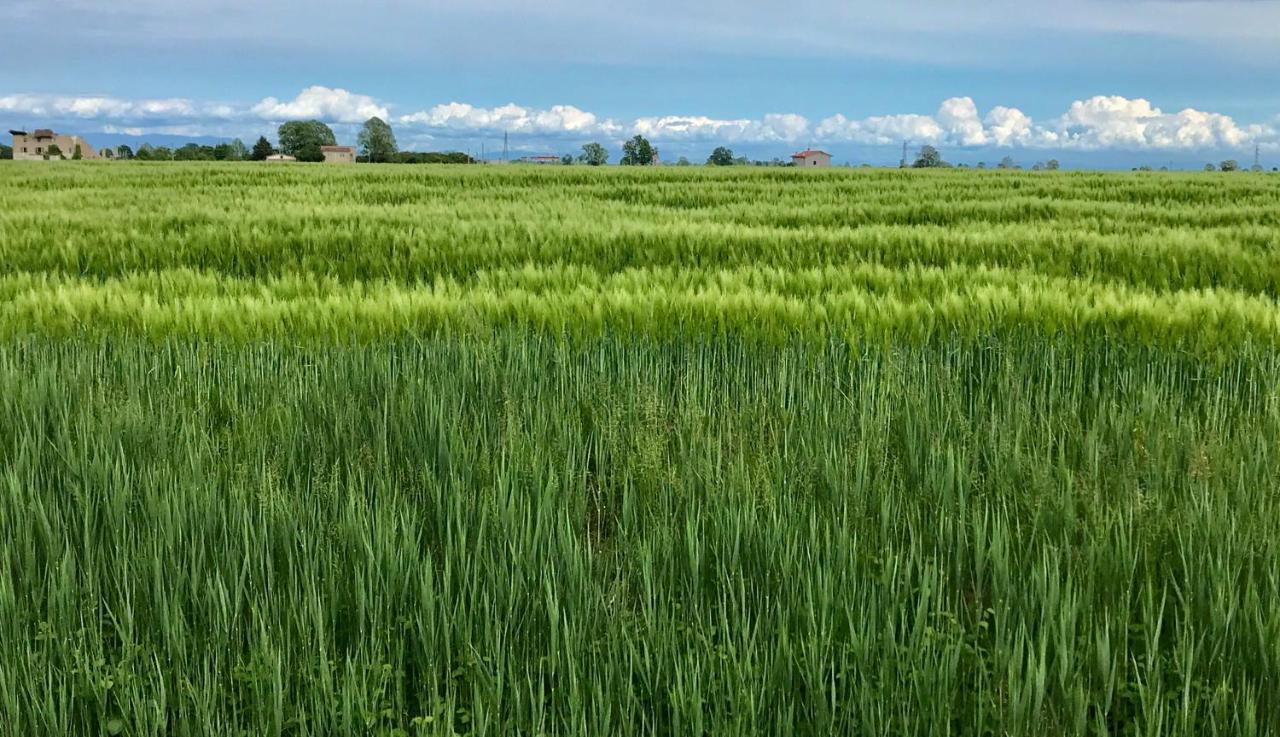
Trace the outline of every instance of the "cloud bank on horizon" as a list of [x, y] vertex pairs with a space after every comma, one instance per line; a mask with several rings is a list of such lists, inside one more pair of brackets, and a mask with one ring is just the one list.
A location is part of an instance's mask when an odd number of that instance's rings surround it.
[[402, 140], [446, 145], [452, 141], [504, 135], [540, 142], [618, 141], [639, 133], [658, 143], [753, 144], [895, 146], [905, 142], [957, 148], [985, 147], [1090, 151], [1185, 151], [1230, 149], [1257, 144], [1270, 151], [1280, 150], [1280, 121], [1241, 123], [1226, 115], [1190, 108], [1166, 112], [1145, 99], [1101, 95], [1073, 102], [1057, 117], [1038, 121], [1015, 107], [995, 106], [983, 113], [969, 96], [946, 99], [933, 113], [900, 113], [854, 118], [837, 113], [816, 121], [794, 113], [769, 113], [758, 118], [726, 119], [700, 115], [664, 115], [622, 119], [602, 116], [568, 104], [536, 109], [513, 103], [489, 108], [458, 102], [443, 103], [423, 110], [403, 112], [371, 96], [323, 86], [311, 86], [289, 101], [269, 96], [255, 103], [242, 105], [175, 98], [131, 100], [108, 96], [83, 96], [30, 93], [0, 94], [0, 113], [10, 120], [93, 132], [227, 137], [257, 135], [288, 119], [320, 119], [349, 134], [371, 116], [392, 122]]

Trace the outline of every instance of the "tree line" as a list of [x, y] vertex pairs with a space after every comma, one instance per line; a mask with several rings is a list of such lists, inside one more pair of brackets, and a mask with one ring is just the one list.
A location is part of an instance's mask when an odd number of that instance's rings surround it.
[[[99, 153], [105, 158], [151, 161], [264, 161], [273, 155], [282, 154], [303, 162], [324, 162], [323, 146], [337, 146], [336, 137], [329, 125], [317, 120], [286, 122], [277, 128], [277, 145], [261, 135], [251, 148], [238, 138], [226, 143], [211, 145], [189, 143], [177, 148], [144, 143], [135, 150], [129, 144], [104, 149]], [[468, 154], [457, 152], [399, 152], [392, 128], [384, 121], [374, 116], [364, 123], [359, 134], [357, 144], [359, 161], [384, 163], [474, 163]], [[9, 149], [7, 158], [13, 157]]]
[[[277, 146], [262, 135], [250, 149], [239, 139], [213, 145], [189, 143], [175, 149], [143, 143], [136, 151], [127, 145], [101, 149], [100, 156], [110, 159], [135, 159], [145, 161], [263, 161], [275, 154], [290, 156], [301, 162], [324, 162], [323, 146], [336, 146], [336, 136], [328, 125], [319, 120], [288, 121], [277, 128]], [[392, 127], [379, 117], [372, 117], [363, 124], [357, 138], [357, 161], [365, 163], [438, 164], [473, 164], [477, 160], [463, 152], [424, 152], [400, 151]], [[659, 150], [642, 135], [636, 135], [624, 142], [619, 164], [625, 166], [646, 166], [659, 164]], [[776, 158], [769, 161], [753, 161], [744, 156], [737, 156], [727, 146], [717, 146], [705, 161], [707, 166], [792, 166], [791, 162]], [[610, 153], [599, 141], [583, 145], [578, 156], [567, 154], [560, 158], [563, 165], [603, 166], [609, 163]], [[923, 145], [913, 160], [902, 159], [900, 168], [967, 168], [968, 164], [952, 164], [944, 160], [936, 146]], [[1227, 159], [1218, 164], [1205, 164], [1205, 171], [1233, 172], [1242, 170], [1237, 160]], [[1061, 167], [1056, 158], [1031, 165], [1031, 171], [1056, 171]], [[1019, 170], [1023, 168], [1008, 155], [993, 167], [1004, 170]], [[69, 158], [54, 144], [45, 158]], [[11, 146], [0, 144], [0, 159], [13, 159]], [[678, 166], [691, 166], [692, 162], [682, 156], [674, 163]], [[78, 145], [69, 159], [83, 158]], [[987, 169], [986, 162], [979, 162], [972, 168]], [[1133, 171], [1151, 171], [1151, 166], [1140, 166]], [[1260, 173], [1264, 168], [1255, 164], [1250, 170]]]

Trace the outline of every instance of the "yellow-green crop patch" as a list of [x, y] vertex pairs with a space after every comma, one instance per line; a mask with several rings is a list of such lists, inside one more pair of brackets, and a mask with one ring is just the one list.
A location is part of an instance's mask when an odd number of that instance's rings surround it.
[[268, 167], [248, 165], [115, 165], [75, 167], [11, 166], [0, 169], [0, 326], [5, 334], [87, 332], [209, 336], [304, 336], [418, 334], [445, 329], [530, 325], [565, 333], [753, 333], [774, 338], [987, 335], [1013, 328], [1220, 349], [1246, 342], [1274, 345], [1280, 338], [1280, 245], [1280, 178], [1267, 176], [774, 170], [633, 170], [411, 167]]

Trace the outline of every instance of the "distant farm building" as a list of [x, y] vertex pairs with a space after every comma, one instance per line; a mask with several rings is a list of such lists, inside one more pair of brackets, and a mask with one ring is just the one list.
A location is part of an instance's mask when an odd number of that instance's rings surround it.
[[554, 155], [535, 155], [522, 157], [516, 161], [519, 163], [541, 165], [557, 165], [562, 164], [562, 158]]
[[10, 130], [13, 140], [13, 159], [18, 160], [45, 160], [51, 158], [59, 158], [59, 156], [49, 157], [50, 148], [55, 146], [62, 159], [72, 159], [78, 145], [83, 159], [99, 159], [99, 153], [80, 137], [73, 135], [58, 135], [50, 129], [37, 129], [31, 133], [19, 130]]
[[792, 155], [792, 161], [794, 166], [801, 167], [831, 167], [832, 163], [832, 155], [824, 151], [808, 149]]
[[270, 162], [294, 162], [297, 160], [294, 156], [282, 154], [273, 154], [266, 157], [265, 161]]
[[349, 146], [322, 146], [321, 148], [324, 158], [324, 163], [337, 163], [342, 164], [351, 163], [355, 163], [356, 157], [356, 148]]

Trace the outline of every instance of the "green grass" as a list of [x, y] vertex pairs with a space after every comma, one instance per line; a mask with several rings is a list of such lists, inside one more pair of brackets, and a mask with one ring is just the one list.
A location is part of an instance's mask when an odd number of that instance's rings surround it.
[[262, 167], [247, 165], [124, 165], [49, 167], [36, 164], [0, 168], [0, 335], [97, 332], [242, 338], [293, 336], [362, 337], [483, 330], [518, 324], [558, 333], [751, 334], [772, 339], [980, 335], [1012, 329], [1176, 344], [1215, 353], [1245, 342], [1280, 345], [1280, 250], [1280, 177], [1245, 176], [859, 171], [552, 170], [476, 168]]
[[79, 164], [0, 167], [0, 720], [1, 735], [690, 735], [1264, 735], [1280, 727], [1280, 331], [1277, 304], [1280, 179], [1258, 176], [864, 172], [502, 170]]

